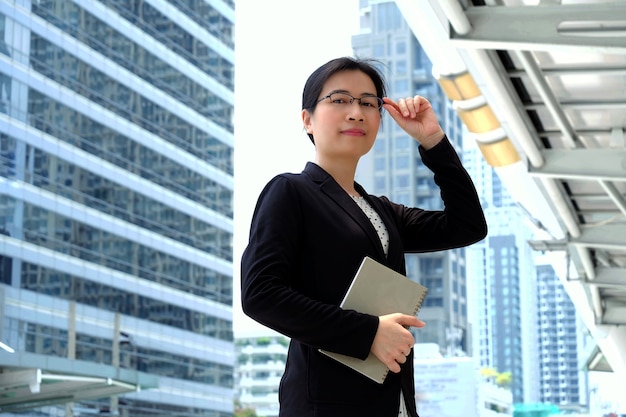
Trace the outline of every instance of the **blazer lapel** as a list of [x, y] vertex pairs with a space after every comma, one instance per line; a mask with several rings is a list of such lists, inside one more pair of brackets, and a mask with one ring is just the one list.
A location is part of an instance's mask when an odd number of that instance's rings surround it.
[[[320, 167], [312, 162], [308, 162], [305, 168], [304, 173], [308, 174], [314, 182], [318, 183], [322, 192], [335, 202], [339, 208], [354, 220], [363, 230], [379, 253], [382, 259], [386, 259], [383, 248], [378, 235], [371, 222], [354, 200], [349, 196], [329, 174]], [[381, 217], [387, 226], [387, 220], [381, 213]]]

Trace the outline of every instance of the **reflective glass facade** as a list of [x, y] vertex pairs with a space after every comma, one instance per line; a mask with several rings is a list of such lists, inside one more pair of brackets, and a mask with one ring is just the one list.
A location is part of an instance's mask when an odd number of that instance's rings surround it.
[[[158, 386], [114, 398], [92, 399], [73, 404], [74, 411], [113, 409], [121, 415], [231, 416], [233, 408], [232, 257], [233, 209], [234, 2], [221, 0], [8, 0], [0, 3], [0, 275], [0, 341], [15, 349], [13, 366], [28, 367], [24, 354], [96, 363], [157, 376]], [[66, 404], [26, 410], [31, 415], [66, 415]], [[68, 362], [59, 361], [55, 372], [68, 372]]]

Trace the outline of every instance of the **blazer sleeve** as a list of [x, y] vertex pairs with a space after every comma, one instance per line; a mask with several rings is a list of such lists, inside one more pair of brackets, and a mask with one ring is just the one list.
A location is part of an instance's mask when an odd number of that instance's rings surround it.
[[365, 359], [368, 355], [378, 326], [378, 317], [342, 309], [338, 305], [322, 302], [308, 295], [304, 288], [319, 281], [310, 268], [303, 266], [302, 256], [305, 249], [302, 240], [306, 238], [303, 231], [305, 219], [302, 210], [301, 194], [294, 183], [286, 176], [278, 176], [271, 181], [260, 194], [251, 224], [249, 242], [242, 256], [241, 265], [241, 299], [243, 311], [258, 322], [304, 344]]
[[423, 163], [434, 173], [434, 181], [440, 188], [441, 197], [444, 204], [444, 211], [432, 211], [415, 208], [410, 208], [389, 202], [399, 219], [404, 247], [406, 252], [426, 252], [451, 249], [470, 245], [479, 241], [487, 235], [487, 226], [483, 211], [474, 184], [448, 139], [444, 137], [442, 141], [434, 147], [428, 150], [419, 148]]

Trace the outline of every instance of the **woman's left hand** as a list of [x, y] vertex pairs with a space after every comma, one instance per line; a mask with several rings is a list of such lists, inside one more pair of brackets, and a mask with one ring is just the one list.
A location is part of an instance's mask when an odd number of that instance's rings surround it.
[[421, 96], [417, 95], [414, 97], [409, 97], [404, 99], [400, 99], [395, 102], [391, 99], [387, 97], [383, 98], [384, 103], [383, 106], [400, 127], [412, 137], [420, 142], [424, 148], [429, 149], [436, 145], [443, 137], [444, 133], [438, 121], [434, 111], [429, 101]]

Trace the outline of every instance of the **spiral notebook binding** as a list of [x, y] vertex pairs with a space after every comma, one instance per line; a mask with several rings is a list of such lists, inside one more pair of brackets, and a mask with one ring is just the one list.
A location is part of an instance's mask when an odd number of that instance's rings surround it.
[[413, 312], [413, 315], [417, 315], [427, 294], [428, 291], [427, 288], [424, 288], [424, 290], [420, 297], [419, 298], [417, 303]]
[[385, 380], [387, 376], [390, 371], [388, 367], [385, 372], [384, 371], [381, 377], [381, 381], [385, 382], [383, 381]]

